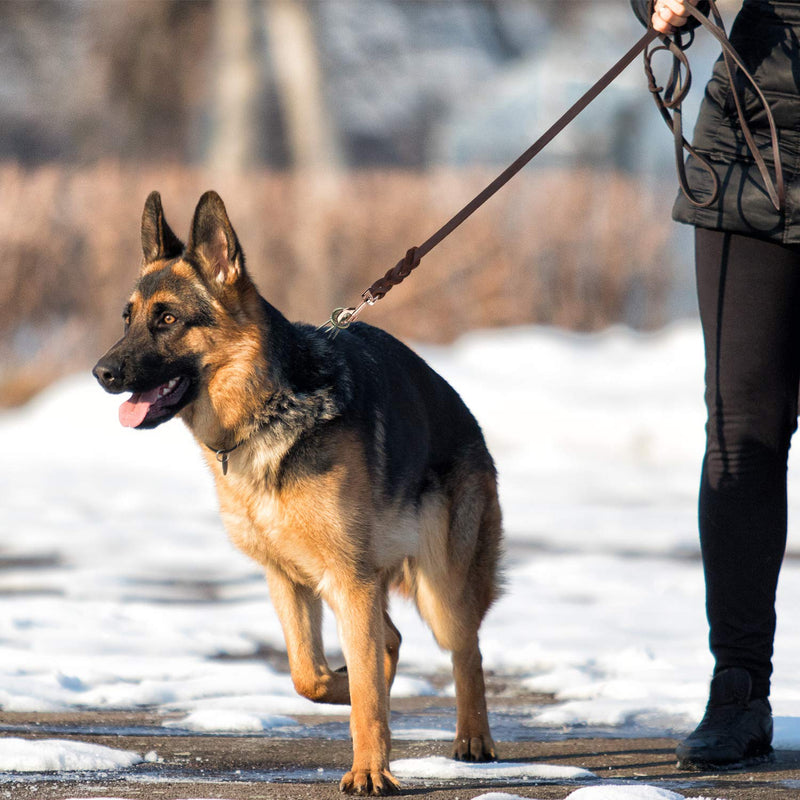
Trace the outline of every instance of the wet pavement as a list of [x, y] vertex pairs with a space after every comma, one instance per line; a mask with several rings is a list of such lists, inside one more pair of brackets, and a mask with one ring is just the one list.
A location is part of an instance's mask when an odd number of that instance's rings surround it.
[[[338, 780], [349, 765], [351, 753], [346, 718], [310, 717], [300, 720], [311, 735], [284, 736], [271, 732], [244, 735], [190, 733], [163, 726], [169, 716], [152, 712], [90, 712], [46, 714], [0, 713], [0, 736], [76, 740], [151, 755], [149, 761], [127, 769], [111, 771], [45, 773], [0, 773], [0, 798], [48, 800], [110, 797], [134, 800], [195, 798], [303, 800], [307, 798], [339, 798]], [[498, 751], [502, 761], [581, 767], [597, 775], [595, 779], [576, 781], [528, 779], [457, 779], [403, 780], [404, 796], [443, 800], [468, 800], [489, 792], [505, 792], [527, 798], [565, 798], [578, 787], [618, 784], [658, 786], [686, 797], [723, 798], [730, 800], [800, 799], [800, 752], [779, 752], [772, 763], [745, 770], [720, 773], [689, 773], [676, 770], [673, 739], [582, 736], [531, 729], [529, 737], [506, 741], [498, 736]], [[396, 718], [433, 722], [452, 713], [452, 701], [442, 698], [411, 698], [392, 702]], [[449, 742], [401, 740], [393, 743], [392, 759], [449, 756]]]

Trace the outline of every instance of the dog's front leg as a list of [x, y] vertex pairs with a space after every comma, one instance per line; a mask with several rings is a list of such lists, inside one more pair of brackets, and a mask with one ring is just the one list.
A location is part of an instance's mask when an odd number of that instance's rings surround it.
[[324, 653], [322, 634], [322, 604], [318, 595], [310, 588], [294, 582], [278, 566], [270, 566], [266, 573], [272, 601], [281, 623], [287, 648], [291, 674], [296, 691], [301, 695], [315, 702], [337, 704], [350, 704], [350, 698], [347, 673], [331, 671]]
[[380, 585], [351, 581], [330, 597], [326, 597], [336, 615], [341, 643], [344, 649], [351, 689], [351, 718], [350, 723], [354, 754], [353, 766], [340, 783], [341, 791], [352, 794], [380, 796], [395, 793], [399, 788], [399, 784], [389, 771], [390, 735], [388, 720], [388, 697], [384, 664], [385, 650], [384, 609], [384, 592]]

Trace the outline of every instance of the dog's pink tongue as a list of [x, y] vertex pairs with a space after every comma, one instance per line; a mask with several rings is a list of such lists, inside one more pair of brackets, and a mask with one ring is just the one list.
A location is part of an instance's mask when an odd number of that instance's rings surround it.
[[133, 394], [130, 399], [124, 402], [119, 409], [119, 420], [122, 425], [126, 427], [136, 428], [143, 422], [150, 408], [158, 397], [160, 387], [145, 393]]

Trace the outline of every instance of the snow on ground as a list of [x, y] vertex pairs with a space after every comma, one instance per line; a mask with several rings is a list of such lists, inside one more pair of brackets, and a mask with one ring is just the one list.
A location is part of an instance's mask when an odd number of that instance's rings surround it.
[[543, 764], [506, 762], [466, 763], [439, 756], [423, 758], [402, 759], [391, 762], [390, 769], [393, 775], [399, 779], [476, 780], [504, 780], [567, 781], [597, 779], [597, 775], [585, 769], [567, 766], [556, 766]]
[[9, 771], [24, 772], [71, 771], [113, 770], [129, 767], [155, 758], [155, 754], [149, 754], [144, 758], [136, 752], [121, 750], [83, 742], [63, 740], [40, 740], [34, 741], [10, 737], [0, 738], [0, 772]]
[[[646, 785], [623, 785], [619, 784], [600, 787], [583, 787], [570, 793], [564, 800], [713, 800], [706, 797], [698, 797], [685, 799], [684, 796], [668, 790]], [[530, 800], [532, 799], [505, 792], [488, 792], [477, 796], [472, 800]], [[103, 797], [95, 800], [124, 800], [124, 798], [113, 797]], [[67, 800], [83, 800], [80, 798], [67, 798]]]
[[[458, 389], [481, 422], [498, 465], [507, 536], [507, 591], [483, 623], [484, 665], [530, 689], [555, 693], [559, 702], [515, 714], [495, 704], [492, 715], [506, 737], [532, 738], [538, 731], [576, 733], [602, 728], [620, 735], [685, 732], [702, 715], [711, 663], [706, 647], [702, 578], [695, 527], [696, 486], [703, 446], [702, 345], [698, 326], [688, 322], [647, 337], [619, 329], [591, 337], [533, 328], [476, 333], [447, 348], [423, 348], [423, 354]], [[25, 408], [0, 417], [0, 691], [0, 707], [10, 712], [149, 707], [178, 713], [178, 724], [230, 730], [269, 729], [275, 717], [342, 712], [340, 708], [314, 705], [296, 696], [288, 675], [259, 656], [285, 648], [259, 569], [228, 542], [218, 517], [213, 489], [198, 449], [179, 421], [146, 433], [122, 429], [117, 422], [118, 399], [104, 394], [86, 374], [56, 385]], [[800, 561], [788, 559], [781, 579], [774, 693], [777, 745], [800, 746], [800, 627], [792, 611], [800, 605]], [[450, 667], [409, 604], [396, 600], [392, 614], [404, 637], [395, 696], [436, 692], [431, 676]], [[452, 731], [452, 720], [403, 720], [401, 714], [392, 722], [399, 737], [420, 729]], [[324, 635], [332, 650], [338, 649], [334, 621], [327, 615]], [[800, 493], [794, 490], [792, 513], [796, 521]]]
[[[601, 787], [583, 787], [570, 793], [564, 800], [684, 800], [684, 796], [671, 791], [656, 787], [644, 785], [610, 785]], [[477, 796], [474, 800], [527, 800], [519, 795], [502, 792], [491, 792]], [[712, 800], [709, 798], [689, 798], [689, 800]]]
[[297, 722], [293, 718], [284, 716], [264, 714], [252, 714], [242, 711], [230, 710], [216, 711], [208, 709], [191, 712], [183, 719], [165, 721], [164, 726], [179, 729], [183, 731], [206, 732], [231, 732], [244, 733], [297, 728]]

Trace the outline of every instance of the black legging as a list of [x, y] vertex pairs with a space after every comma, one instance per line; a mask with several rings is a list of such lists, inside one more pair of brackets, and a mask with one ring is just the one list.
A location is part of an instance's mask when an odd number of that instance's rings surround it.
[[696, 250], [698, 297], [706, 350], [707, 447], [703, 466], [699, 503], [700, 538], [705, 574], [711, 651], [716, 661], [715, 673], [732, 665], [749, 669], [754, 681], [754, 696], [768, 696], [775, 625], [775, 593], [786, 542], [787, 515], [786, 470], [790, 440], [797, 426], [798, 384], [800, 380], [800, 248], [728, 233], [697, 229]]

